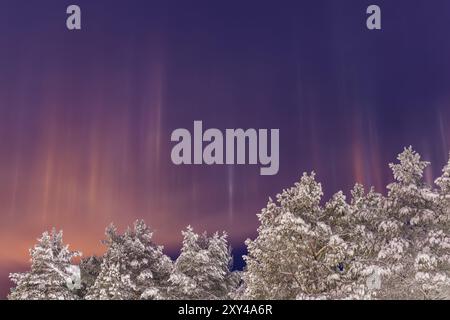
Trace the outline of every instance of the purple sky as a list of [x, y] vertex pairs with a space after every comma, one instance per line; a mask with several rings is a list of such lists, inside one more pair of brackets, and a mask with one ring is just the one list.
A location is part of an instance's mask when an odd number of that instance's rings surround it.
[[[141, 217], [156, 231], [155, 238], [172, 253], [178, 249], [181, 239], [180, 230], [190, 223], [198, 231], [226, 230], [234, 247], [241, 251], [245, 238], [254, 236], [257, 225], [256, 213], [265, 205], [268, 198], [297, 181], [303, 171], [315, 170], [327, 196], [340, 189], [348, 191], [355, 182], [374, 185], [381, 193], [391, 178], [388, 165], [405, 146], [411, 145], [434, 165], [427, 174], [428, 181], [438, 174], [448, 157], [450, 127], [450, 2], [446, 0], [346, 1], [158, 1], [144, 0], [50, 1], [0, 0], [0, 286], [5, 293], [7, 273], [23, 268], [28, 259], [28, 249], [43, 230], [53, 226], [64, 229], [66, 242], [87, 254], [100, 253], [104, 227], [112, 221], [122, 228]], [[202, 120], [205, 128], [280, 128], [280, 170], [277, 176], [259, 176], [259, 166], [174, 166], [170, 159], [170, 133], [177, 128], [192, 128], [194, 120]], [[66, 6], [77, 3], [82, 9], [82, 31], [69, 32], [65, 26]], [[370, 31], [365, 28], [366, 6], [375, 3], [382, 7], [382, 31]]]

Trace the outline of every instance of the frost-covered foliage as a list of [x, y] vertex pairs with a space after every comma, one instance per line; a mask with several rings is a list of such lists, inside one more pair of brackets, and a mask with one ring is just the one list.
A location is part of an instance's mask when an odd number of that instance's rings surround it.
[[51, 233], [45, 231], [40, 239], [39, 237], [37, 244], [30, 250], [31, 260], [31, 271], [23, 273], [15, 273], [10, 275], [11, 280], [16, 284], [7, 298], [13, 300], [72, 300], [79, 299], [76, 293], [68, 282], [70, 278], [71, 262], [74, 257], [82, 255], [78, 252], [69, 251], [68, 246], [63, 244], [63, 231], [57, 232], [53, 229]]
[[8, 298], [13, 299], [254, 299], [450, 299], [450, 159], [433, 186], [426, 184], [423, 178], [428, 162], [422, 161], [420, 155], [409, 146], [397, 157], [398, 162], [389, 165], [393, 173], [393, 182], [388, 185], [386, 196], [358, 184], [351, 190], [349, 200], [343, 191], [336, 192], [328, 201], [324, 201], [321, 184], [315, 180], [315, 173], [306, 174], [291, 188], [284, 190], [257, 215], [260, 223], [255, 240], [247, 240], [248, 254], [244, 258], [247, 264], [243, 272], [232, 272], [232, 258], [226, 234], [196, 234], [190, 226], [182, 232], [183, 242], [180, 255], [174, 262], [163, 253], [163, 248], [152, 243], [152, 231], [142, 221], [138, 221], [123, 234], [118, 234], [115, 226], [108, 227], [106, 233], [107, 252], [100, 258], [92, 257], [81, 261], [79, 268], [71, 263], [78, 252], [70, 252], [62, 242], [62, 232], [44, 233], [34, 248], [30, 250], [32, 266], [30, 272], [13, 274], [11, 278], [16, 284]]
[[107, 238], [104, 242], [107, 247], [107, 251], [104, 256], [101, 266], [100, 272], [94, 284], [88, 291], [85, 299], [98, 299], [107, 300], [112, 299], [119, 300], [142, 299], [162, 299], [166, 297], [168, 282], [172, 269], [172, 262], [169, 257], [164, 254], [161, 246], [156, 246], [152, 241], [152, 233], [143, 221], [137, 221], [133, 228], [129, 228], [123, 235], [118, 234], [116, 228], [112, 225], [107, 228], [106, 233]]
[[419, 155], [409, 146], [398, 157], [399, 163], [390, 165], [395, 181], [389, 185], [386, 198], [372, 189], [366, 194], [363, 186], [357, 184], [351, 192], [352, 197], [349, 204], [341, 191], [337, 193], [321, 207], [322, 190], [320, 184], [315, 181], [314, 172], [310, 175], [304, 174], [299, 183], [278, 195], [276, 203], [271, 200], [258, 216], [260, 223], [256, 240], [247, 240], [249, 254], [245, 258], [248, 264], [244, 274], [245, 289], [241, 296], [252, 299], [398, 299], [450, 299], [450, 244], [449, 223], [450, 193], [450, 163], [444, 168], [442, 176], [436, 180], [437, 191], [423, 182], [423, 171], [430, 163], [421, 160]]
[[[421, 160], [419, 155], [410, 147], [398, 156], [399, 164], [389, 164], [393, 172], [395, 181], [388, 185], [388, 195], [386, 199], [384, 208], [385, 214], [384, 219], [380, 226], [380, 234], [379, 241], [383, 244], [377, 256], [383, 276], [383, 286], [378, 294], [380, 298], [391, 299], [417, 299], [421, 298], [430, 299], [445, 298], [447, 288], [450, 283], [449, 254], [449, 231], [448, 226], [445, 222], [448, 217], [448, 213], [444, 211], [447, 206], [442, 202], [446, 199], [440, 196], [438, 191], [434, 190], [423, 181], [423, 171], [430, 163]], [[446, 178], [444, 169], [444, 178], [440, 178], [436, 181], [442, 181]]]
[[322, 195], [321, 184], [315, 181], [315, 173], [304, 174], [300, 181], [292, 188], [284, 191], [277, 196], [277, 204], [270, 199], [267, 206], [258, 216], [261, 224], [258, 230], [258, 237], [253, 241], [247, 240], [249, 254], [245, 258], [247, 265], [243, 278], [246, 285], [244, 297], [254, 299], [316, 299], [339, 298], [364, 298], [367, 294], [359, 280], [360, 267], [356, 262], [360, 258], [356, 254], [362, 252], [358, 244], [349, 240], [348, 232], [360, 233], [363, 231], [346, 228], [350, 223], [350, 216], [352, 209], [346, 202], [345, 196], [341, 192], [336, 194], [323, 208], [320, 204]]
[[231, 250], [228, 245], [227, 240], [227, 236], [224, 232], [221, 236], [217, 232], [209, 238], [205, 232], [201, 235], [195, 233], [189, 225], [186, 230], [182, 232], [183, 236], [183, 244], [180, 255], [175, 262], [173, 272], [169, 280], [171, 284], [170, 288], [171, 298], [176, 299], [227, 299], [238, 285], [238, 278], [237, 273], [231, 271], [232, 265], [232, 261]]
[[93, 256], [82, 260], [80, 263], [81, 285], [80, 296], [83, 297], [87, 294], [87, 292], [94, 284], [101, 270], [102, 258], [100, 257]]

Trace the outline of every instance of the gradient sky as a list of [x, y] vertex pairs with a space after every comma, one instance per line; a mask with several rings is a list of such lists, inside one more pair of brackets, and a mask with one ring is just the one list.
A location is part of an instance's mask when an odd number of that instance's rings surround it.
[[[227, 230], [233, 246], [242, 252], [244, 239], [255, 236], [257, 214], [268, 198], [297, 181], [302, 172], [315, 170], [327, 196], [340, 189], [348, 191], [356, 181], [374, 186], [380, 193], [391, 179], [388, 165], [404, 147], [411, 145], [433, 164], [426, 177], [429, 182], [442, 169], [450, 149], [450, 2], [446, 0], [420, 0], [372, 1], [358, 0], [260, 1], [42, 0], [38, 1], [0, 0], [0, 291], [2, 296], [8, 286], [7, 273], [26, 268], [29, 248], [43, 231], [53, 226], [64, 230], [66, 242], [86, 255], [102, 252], [101, 240], [106, 225], [113, 221], [121, 229], [142, 217], [155, 231], [155, 239], [166, 246], [168, 253], [176, 253], [181, 241], [180, 230], [190, 223], [198, 231]], [[202, 120], [205, 128], [280, 128], [280, 170], [277, 176], [259, 176], [259, 166], [174, 166], [170, 159], [170, 133], [177, 128], [192, 128], [194, 120]], [[382, 31], [370, 31], [365, 28], [366, 8], [375, 3], [382, 7]], [[66, 6], [77, 3], [82, 9], [82, 31], [66, 30]]]

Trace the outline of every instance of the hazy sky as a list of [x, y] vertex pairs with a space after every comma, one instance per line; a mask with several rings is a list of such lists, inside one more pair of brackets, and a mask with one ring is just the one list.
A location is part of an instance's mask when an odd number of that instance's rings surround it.
[[[6, 283], [7, 273], [20, 268], [28, 261], [28, 249], [43, 231], [53, 226], [64, 229], [66, 241], [86, 254], [101, 253], [104, 228], [112, 221], [122, 228], [141, 217], [155, 230], [155, 239], [174, 254], [181, 243], [181, 230], [190, 223], [198, 231], [227, 230], [233, 245], [241, 250], [245, 239], [254, 236], [257, 225], [256, 213], [266, 204], [268, 198], [297, 181], [303, 172], [315, 170], [328, 196], [340, 189], [347, 191], [357, 182], [374, 185], [380, 193], [391, 178], [388, 165], [405, 146], [413, 145], [433, 166], [427, 174], [428, 181], [441, 170], [450, 149], [450, 4], [449, 0], [343, 1], [208, 1], [98, 0], [50, 1], [0, 0], [0, 282]], [[259, 176], [259, 166], [174, 166], [170, 159], [170, 133], [177, 128], [192, 129], [194, 120], [202, 120], [205, 128], [280, 128], [280, 170], [277, 176]], [[367, 6], [376, 2], [382, 9], [382, 31], [368, 31], [365, 25]], [[82, 9], [82, 31], [66, 30], [66, 6], [77, 3]]]

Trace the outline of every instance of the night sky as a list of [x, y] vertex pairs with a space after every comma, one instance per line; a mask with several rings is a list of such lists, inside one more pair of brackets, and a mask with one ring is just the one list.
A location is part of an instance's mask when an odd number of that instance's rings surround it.
[[[0, 0], [0, 297], [4, 296], [8, 286], [7, 273], [28, 267], [28, 250], [43, 231], [54, 226], [64, 230], [66, 243], [88, 255], [105, 250], [100, 243], [106, 226], [113, 221], [121, 230], [138, 218], [143, 218], [155, 231], [155, 240], [166, 247], [166, 252], [175, 256], [182, 238], [180, 231], [190, 223], [197, 231], [227, 230], [232, 245], [242, 254], [244, 239], [255, 236], [257, 214], [270, 197], [296, 182], [304, 171], [315, 170], [327, 197], [341, 189], [347, 192], [357, 182], [372, 185], [381, 193], [392, 178], [388, 165], [404, 147], [411, 145], [432, 165], [425, 177], [430, 183], [445, 164], [450, 147], [450, 0], [398, 0], [394, 1], [336, 0], [259, 1], [47, 0]], [[172, 131], [178, 128], [193, 130], [193, 120], [202, 120], [204, 128], [280, 128], [280, 170], [277, 176], [259, 176], [259, 166], [174, 166], [170, 160]], [[82, 31], [68, 31], [66, 27], [66, 7], [71, 4], [80, 5], [82, 12]], [[366, 27], [366, 7], [377, 3], [382, 9], [382, 31], [369, 31]]]

